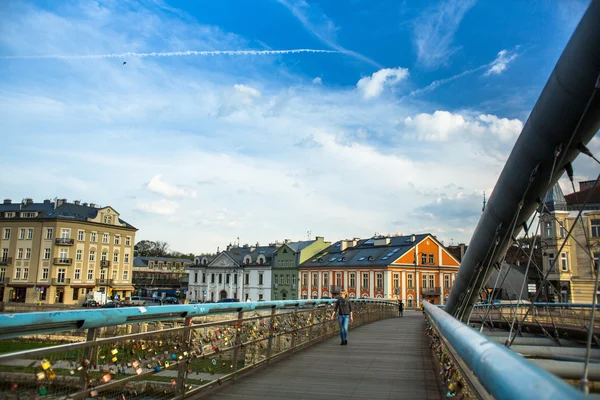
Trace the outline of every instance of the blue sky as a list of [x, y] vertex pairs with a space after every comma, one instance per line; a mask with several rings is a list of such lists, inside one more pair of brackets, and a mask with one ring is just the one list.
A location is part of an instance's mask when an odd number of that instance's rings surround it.
[[[307, 238], [307, 230], [331, 240], [383, 233], [431, 232], [446, 243], [468, 242], [480, 215], [483, 191], [489, 194], [532, 107], [589, 1], [572, 0], [518, 1], [447, 0], [443, 1], [371, 1], [235, 0], [203, 1], [166, 0], [42, 1], [7, 1], [0, 6], [0, 132], [3, 154], [0, 160], [0, 196], [17, 200], [61, 197], [114, 206], [128, 222], [139, 228], [138, 239], [167, 240], [173, 249], [188, 252], [212, 251], [238, 239], [248, 243]], [[595, 174], [592, 164], [579, 160], [575, 172], [580, 180]], [[590, 147], [600, 147], [595, 138]]]

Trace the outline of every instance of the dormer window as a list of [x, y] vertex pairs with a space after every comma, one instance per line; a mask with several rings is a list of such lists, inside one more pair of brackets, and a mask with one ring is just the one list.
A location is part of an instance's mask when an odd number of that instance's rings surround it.
[[262, 255], [260, 255], [257, 260], [258, 264], [263, 265], [264, 265], [264, 264], [266, 260], [264, 256]]
[[104, 216], [104, 224], [112, 224], [112, 216]]
[[245, 265], [249, 265], [251, 262], [251, 258], [250, 256], [246, 256], [245, 258], [244, 256], [244, 263]]
[[206, 258], [203, 258], [202, 261], [202, 265], [207, 265], [208, 261]]
[[368, 259], [370, 261], [374, 260], [374, 257], [373, 256], [369, 256]]

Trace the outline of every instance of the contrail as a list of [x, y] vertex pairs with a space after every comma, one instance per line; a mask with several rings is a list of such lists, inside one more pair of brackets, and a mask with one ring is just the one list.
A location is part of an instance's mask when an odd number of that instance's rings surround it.
[[133, 52], [89, 55], [28, 55], [0, 56], [0, 59], [54, 59], [75, 60], [119, 58], [120, 59], [136, 57], [138, 58], [157, 57], [174, 57], [197, 56], [217, 56], [221, 55], [232, 56], [261, 56], [306, 53], [340, 53], [336, 50], [302, 49], [290, 49], [288, 50], [225, 50], [203, 51], [192, 51], [194, 50], [179, 52], [159, 52], [141, 53]]

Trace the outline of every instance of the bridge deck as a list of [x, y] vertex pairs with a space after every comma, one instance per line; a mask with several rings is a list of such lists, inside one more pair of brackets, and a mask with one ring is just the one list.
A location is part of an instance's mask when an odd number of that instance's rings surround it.
[[339, 346], [339, 336], [326, 340], [241, 378], [237, 382], [226, 384], [214, 391], [204, 394], [199, 398], [224, 400], [259, 399], [263, 400], [276, 399], [393, 399], [403, 398], [420, 399], [440, 399], [444, 397], [438, 384], [439, 378], [435, 372], [427, 337], [424, 333], [424, 314], [408, 310], [403, 318], [389, 319], [359, 327], [350, 331], [347, 346]]

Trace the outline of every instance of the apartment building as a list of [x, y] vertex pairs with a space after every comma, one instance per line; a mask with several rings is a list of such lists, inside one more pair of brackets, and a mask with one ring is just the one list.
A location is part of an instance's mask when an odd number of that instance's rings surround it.
[[133, 249], [137, 229], [120, 218], [120, 214], [110, 206], [103, 207], [78, 201], [70, 203], [65, 199], [45, 200], [40, 204], [28, 198], [16, 204], [7, 199], [0, 206], [0, 301], [51, 304], [81, 304], [89, 291], [102, 291], [111, 296], [129, 297], [133, 290], [132, 281]]

